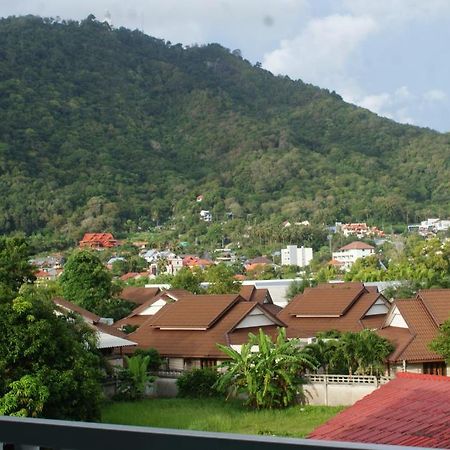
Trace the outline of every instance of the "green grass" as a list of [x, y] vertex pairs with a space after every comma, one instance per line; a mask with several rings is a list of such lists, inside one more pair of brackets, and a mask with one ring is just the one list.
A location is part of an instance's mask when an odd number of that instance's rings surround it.
[[268, 410], [256, 411], [247, 409], [237, 402], [226, 402], [222, 400], [170, 399], [151, 399], [135, 402], [115, 402], [107, 404], [102, 411], [102, 422], [108, 423], [183, 429], [222, 432], [299, 437], [304, 437], [319, 425], [323, 423], [343, 409], [343, 407], [303, 406], [297, 406], [282, 410]]

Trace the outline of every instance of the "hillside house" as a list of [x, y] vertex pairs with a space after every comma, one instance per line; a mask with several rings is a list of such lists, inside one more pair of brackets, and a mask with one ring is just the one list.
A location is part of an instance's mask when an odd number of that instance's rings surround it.
[[79, 248], [90, 248], [99, 250], [105, 248], [112, 248], [118, 246], [118, 242], [111, 233], [85, 233], [82, 239], [79, 243]]
[[366, 257], [375, 254], [375, 248], [367, 243], [359, 241], [355, 241], [351, 243], [342, 247], [337, 251], [332, 253], [332, 261], [339, 263], [339, 264], [343, 270], [349, 270], [354, 263], [355, 263], [357, 259]]
[[360, 239], [369, 237], [372, 238], [379, 237], [384, 237], [385, 233], [381, 230], [374, 226], [368, 226], [365, 222], [359, 223], [336, 224], [336, 229], [346, 236], [346, 237], [351, 236], [356, 236]]

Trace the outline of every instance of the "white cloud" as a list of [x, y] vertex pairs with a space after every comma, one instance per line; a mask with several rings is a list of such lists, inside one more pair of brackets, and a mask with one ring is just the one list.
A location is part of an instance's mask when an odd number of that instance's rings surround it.
[[447, 95], [444, 91], [437, 89], [431, 89], [424, 93], [423, 96], [424, 100], [428, 101], [429, 102], [442, 102], [447, 100]]
[[311, 20], [303, 31], [292, 39], [285, 39], [281, 41], [279, 48], [264, 55], [263, 66], [274, 73], [279, 74], [288, 74], [294, 78], [301, 78], [306, 81], [330, 87], [330, 81], [339, 78], [344, 71], [348, 59], [358, 47], [363, 40], [377, 29], [377, 23], [369, 17], [357, 17], [346, 15], [333, 15], [322, 18]]

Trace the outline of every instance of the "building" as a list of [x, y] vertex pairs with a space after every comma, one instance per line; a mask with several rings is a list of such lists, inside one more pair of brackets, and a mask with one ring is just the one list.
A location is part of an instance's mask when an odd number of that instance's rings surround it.
[[356, 236], [360, 239], [368, 237], [373, 238], [377, 237], [379, 238], [385, 236], [385, 233], [381, 230], [374, 226], [369, 226], [364, 222], [362, 223], [350, 223], [346, 224], [336, 223], [336, 230], [340, 231], [345, 237], [352, 236]]
[[[450, 377], [401, 373], [397, 377], [357, 402], [314, 430], [308, 437], [312, 439], [403, 446], [407, 447], [414, 446], [425, 448], [450, 448]], [[325, 444], [330, 445], [330, 441]]]
[[296, 245], [288, 245], [287, 248], [281, 250], [281, 265], [292, 265], [302, 267], [308, 266], [313, 258], [313, 249], [308, 247], [303, 247], [302, 245], [299, 249]]
[[212, 213], [208, 210], [201, 210], [200, 212], [200, 216], [201, 220], [205, 221], [206, 222], [212, 222]]
[[438, 334], [439, 327], [450, 317], [450, 289], [431, 289], [419, 291], [414, 299], [399, 299], [395, 300], [383, 324], [377, 334], [390, 340], [395, 346], [395, 351], [388, 357], [388, 369], [390, 374], [405, 371], [419, 373], [441, 375], [450, 375], [450, 371], [441, 355], [435, 353], [429, 349], [429, 344]]
[[79, 243], [80, 248], [90, 248], [99, 250], [99, 249], [116, 247], [118, 245], [118, 241], [115, 239], [111, 233], [85, 233], [82, 239]]
[[351, 243], [342, 247], [337, 251], [332, 253], [332, 259], [333, 263], [337, 262], [342, 269], [346, 271], [350, 269], [353, 264], [357, 259], [366, 257], [375, 254], [375, 248], [367, 243], [359, 241], [355, 241]]
[[134, 332], [129, 337], [138, 343], [139, 348], [155, 348], [167, 361], [168, 368], [174, 370], [185, 370], [200, 367], [214, 366], [228, 357], [217, 347], [218, 343], [230, 346], [237, 350], [248, 341], [249, 332], [257, 333], [260, 328], [269, 335], [273, 337], [277, 335], [277, 328], [286, 325], [257, 302], [247, 301], [237, 294], [217, 295], [195, 295], [191, 294], [165, 306], [148, 319]]
[[77, 305], [62, 298], [54, 298], [55, 310], [56, 314], [78, 314], [88, 326], [95, 331], [97, 338], [97, 347], [110, 364], [119, 366], [123, 364], [123, 348], [134, 349], [137, 343], [127, 338], [129, 337], [110, 324], [111, 319], [105, 319]]
[[318, 333], [333, 330], [344, 332], [357, 332], [367, 329], [380, 329], [391, 306], [387, 299], [375, 288], [366, 288], [362, 283], [356, 282], [349, 283], [321, 284], [314, 288], [306, 288], [303, 293], [298, 295], [276, 316], [287, 324], [287, 337], [292, 338], [298, 338], [311, 343]]

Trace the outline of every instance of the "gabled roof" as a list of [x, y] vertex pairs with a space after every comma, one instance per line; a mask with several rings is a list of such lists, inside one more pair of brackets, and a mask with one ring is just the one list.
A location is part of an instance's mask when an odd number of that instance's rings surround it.
[[97, 337], [97, 348], [101, 349], [104, 348], [127, 347], [132, 346], [136, 346], [136, 342], [129, 340], [127, 335], [124, 333], [119, 331], [114, 327], [100, 322], [101, 318], [100, 317], [77, 305], [62, 298], [54, 298], [53, 302], [56, 306], [58, 310], [64, 314], [67, 312], [73, 312], [80, 315], [86, 323], [96, 331]]
[[85, 233], [80, 243], [81, 246], [90, 246], [111, 247], [116, 246], [117, 242], [111, 233]]
[[157, 328], [184, 329], [208, 329], [235, 303], [241, 299], [239, 295], [235, 294], [213, 295], [192, 295], [183, 298], [183, 300], [171, 304], [156, 314], [152, 322], [152, 326]]
[[339, 317], [345, 314], [348, 310], [361, 295], [368, 292], [362, 283], [357, 283], [349, 285], [344, 283], [342, 284], [329, 284], [324, 287], [320, 286], [313, 288], [306, 288], [302, 294], [294, 298], [289, 307], [289, 313], [298, 317]]
[[[260, 327], [246, 327], [237, 328], [254, 310], [268, 319], [270, 324], [261, 326], [268, 335], [276, 336], [278, 327], [285, 326], [285, 324], [265, 310], [262, 306], [255, 302], [243, 301], [241, 297], [237, 296], [237, 300], [207, 329], [161, 329], [152, 325], [158, 317], [151, 317], [134, 333], [130, 334], [130, 338], [138, 342], [139, 347], [144, 348], [152, 347], [157, 349], [161, 355], [169, 357], [200, 358], [213, 358], [226, 359], [226, 355], [217, 348], [217, 342], [226, 345], [247, 343], [249, 332], [257, 332]], [[190, 299], [183, 298], [178, 303], [170, 305], [171, 307], [177, 304], [188, 303]], [[209, 295], [209, 302], [215, 302], [216, 295]], [[157, 314], [163, 315], [163, 311]]]
[[430, 448], [450, 448], [450, 377], [430, 375], [423, 375], [407, 373], [399, 373], [397, 378], [382, 386], [313, 431], [308, 437], [314, 439], [366, 443], [423, 447]]
[[435, 322], [439, 326], [443, 324], [446, 320], [450, 319], [450, 289], [428, 289], [426, 290], [420, 290], [417, 295], [418, 298], [420, 298]]
[[239, 293], [244, 300], [249, 301], [255, 301], [261, 304], [266, 303], [274, 303], [271, 297], [268, 289], [264, 288], [257, 288], [253, 285], [242, 285]]
[[[363, 288], [348, 286], [344, 284], [335, 284], [333, 288], [315, 288], [305, 289], [305, 293], [294, 298], [277, 316], [288, 325], [287, 330], [288, 337], [296, 337], [303, 338], [315, 336], [317, 333], [334, 329], [343, 332], [357, 332], [367, 328], [372, 329], [381, 327], [386, 314], [366, 315], [378, 300], [388, 305], [388, 301], [379, 293], [375, 291], [369, 291], [360, 284]], [[333, 298], [340, 299], [338, 306], [333, 305]], [[300, 305], [306, 295], [306, 306]]]
[[145, 302], [152, 299], [161, 292], [159, 288], [132, 287], [125, 287], [122, 291], [119, 297], [124, 300], [141, 305]]
[[[136, 308], [126, 317], [114, 323], [114, 327], [120, 329], [122, 326], [127, 325], [139, 326], [147, 320], [149, 316], [154, 314], [155, 311], [149, 312], [149, 308], [157, 302], [162, 300], [166, 305], [176, 301], [183, 297], [193, 295], [189, 292], [182, 289], [170, 289], [159, 292], [157, 295], [150, 298]], [[132, 288], [135, 289], [148, 289], [146, 288]]]
[[373, 249], [374, 249], [374, 247], [364, 242], [358, 241], [354, 241], [340, 248], [339, 251], [354, 250], [363, 250], [368, 249], [366, 250]]
[[[444, 292], [435, 292], [445, 290], [430, 290], [426, 291], [421, 291], [414, 299], [398, 299], [393, 302], [392, 309], [397, 308], [402, 318], [406, 324], [407, 328], [399, 328], [386, 323], [377, 333], [397, 344], [394, 352], [390, 355], [389, 360], [393, 362], [403, 360], [413, 362], [442, 361], [443, 357], [429, 350], [429, 344], [437, 335], [440, 322], [445, 316], [445, 310], [446, 296], [450, 295], [450, 290], [447, 290], [448, 294]], [[447, 304], [447, 311], [450, 315], [450, 301]]]

